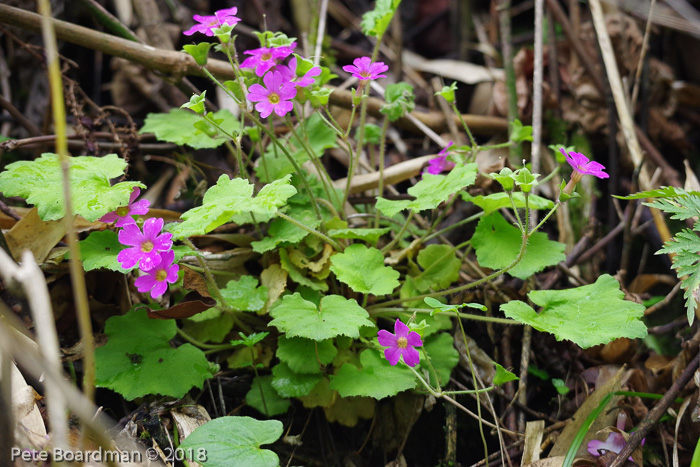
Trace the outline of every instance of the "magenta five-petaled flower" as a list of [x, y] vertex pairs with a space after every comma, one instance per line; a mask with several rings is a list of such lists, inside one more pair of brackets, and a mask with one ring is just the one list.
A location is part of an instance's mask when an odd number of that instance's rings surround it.
[[560, 152], [564, 155], [567, 161], [572, 167], [576, 173], [583, 175], [592, 175], [602, 179], [610, 178], [608, 174], [604, 172], [605, 168], [602, 164], [594, 161], [590, 161], [585, 155], [573, 151], [567, 152], [564, 148], [560, 148]]
[[446, 147], [439, 151], [437, 157], [429, 160], [429, 165], [425, 171], [430, 174], [439, 174], [442, 172], [451, 170], [455, 166], [454, 162], [448, 160], [447, 158], [449, 155], [449, 150], [453, 143], [451, 140]]
[[249, 89], [248, 100], [256, 103], [255, 108], [259, 111], [262, 118], [268, 117], [273, 111], [280, 116], [284, 116], [293, 109], [293, 103], [290, 101], [296, 96], [297, 90], [295, 85], [286, 80], [284, 76], [278, 71], [272, 71], [264, 76], [263, 81], [265, 85], [255, 84], [251, 85]]
[[378, 340], [380, 345], [388, 348], [384, 350], [385, 357], [392, 366], [397, 364], [401, 356], [403, 356], [403, 361], [409, 366], [413, 367], [419, 363], [420, 359], [419, 352], [413, 347], [419, 347], [423, 345], [422, 341], [418, 333], [414, 331], [410, 331], [409, 327], [398, 319], [396, 319], [395, 326], [395, 333], [393, 334], [385, 330], [378, 331]]
[[361, 81], [378, 79], [379, 78], [386, 78], [386, 75], [381, 74], [390, 68], [382, 62], [378, 62], [372, 63], [371, 58], [369, 57], [361, 57], [354, 60], [352, 65], [343, 66], [343, 70], [349, 73], [354, 77]]
[[241, 68], [254, 68], [257, 76], [261, 77], [268, 71], [272, 69], [282, 60], [290, 55], [297, 44], [293, 43], [288, 46], [274, 47], [263, 47], [246, 51], [243, 53], [251, 56], [245, 59], [241, 64]]
[[280, 66], [278, 69], [285, 81], [292, 83], [297, 87], [306, 87], [314, 83], [315, 77], [321, 74], [321, 70], [320, 67], [313, 67], [306, 72], [303, 76], [299, 77], [297, 74], [297, 58], [292, 56], [287, 66]]
[[135, 215], [143, 215], [147, 214], [151, 203], [145, 199], [135, 202], [140, 193], [140, 189], [138, 187], [134, 187], [130, 197], [128, 205], [119, 207], [116, 210], [106, 214], [99, 219], [102, 222], [108, 223], [115, 222], [115, 227], [123, 227], [136, 222], [132, 216]]
[[151, 297], [155, 299], [163, 295], [167, 289], [169, 283], [173, 283], [177, 281], [179, 268], [178, 264], [173, 264], [174, 260], [174, 253], [171, 249], [160, 254], [161, 258], [159, 264], [145, 274], [137, 278], [134, 284], [139, 292], [144, 293], [150, 291]]
[[571, 178], [565, 187], [562, 192], [564, 195], [571, 196], [576, 185], [582, 178], [585, 175], [592, 175], [602, 179], [610, 178], [608, 174], [604, 172], [605, 168], [602, 164], [594, 161], [590, 161], [585, 155], [573, 151], [567, 152], [564, 148], [560, 148], [560, 152], [564, 155], [567, 161], [572, 167], [574, 169]]
[[161, 233], [164, 223], [163, 218], [151, 218], [146, 220], [143, 226], [143, 231], [135, 224], [131, 224], [126, 226], [119, 232], [118, 237], [120, 243], [130, 247], [119, 252], [117, 258], [123, 268], [129, 269], [138, 264], [140, 269], [146, 272], [151, 270], [160, 264], [161, 260], [161, 253], [170, 250], [173, 244], [171, 233]]
[[[600, 456], [606, 452], [620, 453], [624, 449], [626, 442], [624, 436], [620, 433], [624, 431], [626, 419], [626, 415], [624, 412], [620, 412], [617, 419], [616, 426], [619, 432], [614, 432], [610, 433], [605, 441], [595, 440], [588, 441], [587, 449], [590, 454], [596, 457]], [[643, 447], [645, 440], [643, 439], [641, 443]], [[633, 461], [633, 457], [629, 457], [629, 461]]]
[[192, 35], [196, 32], [202, 33], [208, 36], [214, 36], [213, 30], [220, 27], [224, 24], [233, 25], [240, 21], [240, 18], [236, 17], [237, 10], [236, 6], [231, 8], [216, 11], [214, 16], [209, 16], [193, 15], [194, 20], [200, 23], [195, 25], [191, 28], [183, 32], [184, 35]]

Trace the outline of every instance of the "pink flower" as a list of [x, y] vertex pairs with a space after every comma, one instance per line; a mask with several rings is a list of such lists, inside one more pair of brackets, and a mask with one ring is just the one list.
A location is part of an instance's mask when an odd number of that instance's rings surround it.
[[115, 226], [118, 227], [123, 227], [130, 224], [135, 224], [135, 219], [130, 216], [137, 215], [144, 215], [148, 213], [150, 203], [147, 199], [143, 199], [137, 202], [134, 202], [140, 193], [140, 189], [134, 186], [128, 205], [119, 207], [116, 210], [106, 214], [99, 219], [101, 222], [110, 223], [116, 221]]
[[384, 352], [385, 357], [392, 366], [397, 364], [402, 355], [404, 363], [412, 367], [419, 363], [420, 359], [419, 352], [413, 347], [419, 347], [423, 345], [422, 341], [418, 333], [414, 331], [410, 331], [409, 327], [396, 318], [395, 327], [395, 335], [385, 330], [378, 331], [378, 340], [380, 345], [384, 347], [388, 347]]
[[162, 218], [151, 218], [146, 220], [143, 226], [143, 234], [136, 224], [131, 224], [126, 226], [119, 232], [118, 237], [120, 243], [132, 247], [120, 251], [117, 258], [123, 268], [130, 269], [138, 263], [141, 270], [146, 272], [154, 268], [160, 264], [161, 260], [161, 253], [171, 249], [172, 247], [172, 233], [160, 233], [163, 227], [164, 222]]
[[197, 24], [188, 30], [183, 32], [184, 35], [192, 35], [196, 32], [203, 33], [208, 36], [214, 36], [213, 29], [219, 28], [223, 24], [235, 25], [241, 19], [233, 15], [237, 13], [237, 7], [233, 7], [228, 9], [224, 9], [216, 11], [214, 16], [209, 16], [193, 15], [193, 19], [202, 24]]
[[379, 74], [388, 70], [389, 67], [382, 62], [371, 63], [371, 57], [361, 57], [354, 60], [352, 65], [343, 66], [343, 70], [352, 74], [352, 76], [360, 80], [372, 80], [380, 78], [386, 78], [386, 75]]
[[[616, 424], [618, 431], [610, 433], [605, 441], [595, 440], [588, 441], [587, 448], [590, 455], [597, 457], [602, 455], [601, 451], [620, 453], [627, 443], [622, 433], [624, 431], [627, 415], [623, 412], [619, 412]], [[643, 446], [645, 440], [643, 439], [641, 443]], [[628, 460], [633, 461], [632, 456]]]
[[251, 56], [245, 59], [241, 64], [241, 68], [255, 68], [255, 74], [260, 77], [277, 65], [277, 63], [290, 55], [297, 44], [293, 43], [288, 46], [276, 47], [269, 48], [265, 47], [246, 51], [243, 53]]
[[451, 140], [447, 146], [440, 151], [439, 152], [437, 157], [430, 160], [428, 168], [424, 172], [432, 174], [439, 174], [444, 171], [448, 171], [455, 167], [454, 162], [447, 160], [449, 153], [449, 148], [454, 144]]
[[255, 108], [259, 111], [262, 118], [268, 117], [273, 111], [280, 116], [284, 116], [293, 109], [293, 104], [291, 101], [296, 95], [297, 91], [295, 85], [286, 80], [281, 73], [277, 71], [273, 71], [264, 76], [263, 81], [266, 87], [259, 84], [253, 84], [249, 89], [248, 100], [252, 102], [257, 102]]
[[572, 152], [567, 152], [564, 148], [560, 148], [560, 152], [565, 156], [568, 163], [573, 167], [574, 171], [582, 175], [593, 175], [599, 178], [604, 179], [609, 178], [608, 174], [604, 172], [605, 168], [602, 164], [590, 160], [583, 154], [571, 151]]
[[285, 81], [292, 83], [298, 87], [306, 87], [314, 83], [315, 81], [314, 77], [320, 75], [321, 71], [320, 67], [313, 67], [310, 69], [300, 78], [297, 74], [297, 58], [292, 56], [287, 66], [283, 66], [279, 67], [279, 71], [282, 75]]
[[151, 297], [155, 299], [163, 295], [167, 289], [169, 283], [173, 283], [177, 281], [179, 268], [178, 264], [173, 264], [174, 260], [174, 253], [171, 249], [162, 253], [160, 263], [146, 274], [139, 277], [134, 281], [138, 291], [142, 293], [150, 291]]

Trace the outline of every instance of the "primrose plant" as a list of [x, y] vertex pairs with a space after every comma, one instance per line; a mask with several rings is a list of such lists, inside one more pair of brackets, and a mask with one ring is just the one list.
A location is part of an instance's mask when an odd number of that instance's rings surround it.
[[[391, 124], [407, 116], [415, 107], [413, 88], [407, 83], [387, 84], [379, 113], [369, 116], [370, 80], [382, 87], [390, 67], [376, 59], [378, 47], [400, 1], [385, 0], [363, 16], [362, 30], [376, 41], [375, 51], [342, 68], [356, 88], [347, 94], [350, 118], [340, 119], [330, 104], [334, 90], [326, 84], [337, 76], [328, 68], [297, 53], [297, 40], [271, 31], [256, 33], [260, 46], [239, 53], [233, 33], [239, 21], [236, 7], [217, 11], [211, 16], [197, 16], [186, 37], [214, 40], [184, 46], [208, 78], [240, 109], [239, 117], [226, 110], [208, 111], [205, 91], [194, 95], [182, 108], [148, 116], [141, 131], [194, 150], [224, 146], [236, 162], [237, 176], [221, 175], [175, 223], [151, 215], [149, 201], [137, 200], [145, 184], [131, 181], [109, 182], [124, 176], [127, 162], [113, 154], [103, 157], [71, 157], [70, 177], [73, 214], [105, 223], [80, 242], [84, 270], [107, 269], [129, 276], [141, 296], [128, 314], [111, 317], [104, 328], [109, 342], [97, 350], [96, 383], [131, 400], [155, 394], [177, 398], [202, 385], [224, 365], [230, 370], [255, 373], [245, 403], [268, 418], [287, 412], [294, 399], [308, 408], [321, 407], [329, 419], [353, 426], [360, 413], [370, 417], [376, 401], [409, 390], [455, 402], [453, 398], [468, 392], [484, 398], [496, 386], [516, 378], [496, 362], [477, 371], [469, 356], [464, 320], [472, 319], [503, 324], [524, 324], [587, 348], [620, 337], [644, 337], [643, 306], [626, 300], [616, 279], [604, 274], [595, 283], [571, 289], [530, 291], [527, 301], [513, 300], [500, 306], [504, 319], [481, 314], [489, 309], [481, 303], [450, 304], [447, 299], [506, 274], [524, 280], [564, 260], [564, 244], [549, 239], [540, 229], [562, 204], [576, 195], [575, 186], [585, 174], [607, 179], [604, 167], [567, 147], [560, 150], [574, 172], [554, 202], [531, 192], [542, 179], [524, 166], [491, 174], [503, 191], [474, 195], [468, 190], [477, 180], [476, 155], [480, 150], [514, 146], [531, 139], [531, 128], [512, 121], [507, 143], [480, 147], [463, 119], [461, 124], [468, 144], [444, 144], [405, 197], [396, 197], [384, 181], [386, 137]], [[7, 196], [20, 196], [35, 205], [43, 221], [64, 217], [64, 206], [54, 200], [62, 182], [57, 155], [45, 154], [32, 162], [12, 162], [0, 176], [0, 190]], [[201, 443], [221, 443], [221, 466], [233, 461], [224, 435], [242, 429], [257, 433], [253, 448], [273, 465], [277, 455], [258, 446], [275, 441], [283, 433], [280, 422], [225, 416], [197, 429], [180, 447], [201, 447]], [[472, 390], [444, 390], [461, 356], [454, 345], [453, 326], [464, 343], [472, 374]], [[362, 189], [377, 200], [348, 209], [349, 195], [358, 189], [355, 175], [362, 166], [379, 174], [377, 185]], [[234, 249], [216, 255], [202, 249], [202, 237], [220, 228], [236, 228], [237, 234], [220, 237]], [[332, 180], [322, 159], [327, 149], [345, 153], [349, 172], [343, 180]], [[479, 213], [444, 228], [441, 222], [456, 203], [471, 203]], [[231, 64], [230, 80], [223, 81], [206, 67], [212, 48]], [[484, 272], [481, 279], [459, 285], [464, 256], [470, 256]], [[443, 237], [451, 229], [473, 223], [473, 234], [455, 246]], [[453, 83], [437, 93], [461, 120]], [[544, 211], [539, 224], [531, 226], [532, 210]], [[693, 275], [689, 283], [696, 290], [700, 281]], [[500, 213], [510, 209], [514, 223]]]

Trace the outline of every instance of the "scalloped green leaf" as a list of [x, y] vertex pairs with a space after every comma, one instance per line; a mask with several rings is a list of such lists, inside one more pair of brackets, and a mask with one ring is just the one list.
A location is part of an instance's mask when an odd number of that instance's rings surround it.
[[352, 229], [348, 228], [344, 229], [332, 229], [328, 231], [328, 235], [333, 238], [346, 239], [355, 239], [364, 241], [372, 245], [376, 245], [380, 237], [390, 232], [392, 228], [386, 227], [388, 228], [356, 228]]
[[258, 279], [252, 276], [245, 275], [238, 280], [232, 280], [228, 282], [225, 288], [221, 289], [221, 293], [227, 304], [236, 311], [257, 311], [262, 309], [265, 304], [268, 297], [268, 288], [264, 286], [258, 286]]
[[263, 186], [257, 196], [253, 197], [253, 185], [246, 180], [241, 178], [231, 179], [226, 175], [221, 175], [216, 184], [208, 189], [204, 196], [202, 205], [189, 210], [182, 214], [183, 222], [170, 224], [166, 227], [173, 235], [173, 239], [180, 239], [195, 235], [203, 235], [232, 220], [235, 216], [245, 214], [253, 214], [259, 222], [267, 221], [272, 217], [279, 207], [285, 205], [288, 199], [296, 193], [296, 189], [290, 184], [291, 175]]
[[[196, 149], [215, 148], [230, 140], [228, 136], [222, 133], [214, 126], [204, 120], [200, 115], [184, 109], [172, 109], [167, 113], [149, 113], [146, 117], [143, 127], [139, 130], [139, 134], [148, 133], [154, 133], [157, 139], [181, 145], [186, 145]], [[240, 130], [240, 123], [232, 113], [224, 108], [210, 115], [225, 132], [233, 134]]]
[[408, 194], [416, 198], [412, 200], [389, 200], [379, 197], [377, 199], [376, 207], [387, 216], [392, 217], [402, 210], [409, 209], [416, 213], [424, 210], [437, 208], [440, 203], [445, 201], [453, 194], [475, 182], [477, 173], [477, 164], [471, 163], [463, 166], [458, 166], [454, 168], [446, 175], [423, 174], [423, 179], [407, 190]]
[[[518, 256], [521, 247], [522, 239], [520, 230], [510, 224], [498, 213], [493, 213], [480, 219], [472, 239], [472, 244], [476, 252], [478, 261], [481, 266], [496, 269], [501, 269], [511, 264]], [[512, 275], [521, 279], [525, 279], [549, 266], [555, 265], [566, 258], [564, 252], [565, 244], [555, 241], [549, 240], [546, 234], [537, 232], [529, 238], [525, 255], [517, 265], [507, 272]]]
[[381, 37], [388, 27], [401, 1], [402, 0], [377, 0], [374, 9], [366, 12], [362, 17], [361, 26], [363, 33], [368, 36]]
[[[115, 154], [110, 154], [103, 157], [81, 156], [71, 157], [69, 172], [73, 213], [79, 215], [92, 222], [98, 219], [105, 214], [127, 204], [134, 187], [146, 188], [141, 182], [121, 182], [112, 186], [110, 180], [122, 176], [127, 166], [126, 162]], [[63, 198], [63, 178], [58, 155], [51, 153], [45, 153], [33, 161], [21, 161], [10, 163], [0, 175], [0, 190], [6, 197], [17, 196], [25, 198], [28, 203], [36, 206], [40, 218], [45, 221], [56, 220], [65, 216], [65, 209]]]
[[[273, 451], [259, 448], [261, 445], [270, 444], [278, 440], [283, 432], [283, 424], [277, 420], [260, 421], [250, 417], [224, 416], [212, 420], [197, 428], [178, 446], [184, 453], [193, 452], [196, 456], [193, 460], [205, 467], [228, 467], [232, 465], [237, 465], [251, 467], [277, 467], [279, 463], [278, 455]], [[200, 450], [206, 453], [206, 460], [198, 459], [196, 455]]]
[[247, 404], [260, 412], [270, 417], [286, 413], [291, 404], [289, 399], [281, 397], [273, 387], [272, 384], [273, 375], [266, 375], [264, 376], [256, 376], [252, 382], [251, 388], [246, 395], [245, 399]]
[[[503, 192], [499, 192], [485, 195], [472, 196], [463, 191], [462, 197], [465, 201], [470, 202], [482, 208], [485, 216], [502, 208], [513, 208], [507, 193]], [[553, 208], [554, 204], [551, 200], [535, 195], [531, 194], [529, 196], [528, 205], [530, 209], [543, 210], [549, 210]], [[514, 205], [518, 208], [525, 208], [525, 202], [524, 193], [518, 191], [512, 193]]]
[[318, 364], [326, 365], [330, 364], [335, 358], [338, 352], [331, 339], [319, 341], [297, 337], [288, 337], [283, 335], [278, 338], [278, 347], [275, 355], [283, 362], [287, 364], [292, 371], [303, 374], [321, 374], [321, 369]]
[[286, 295], [269, 313], [274, 319], [268, 324], [276, 327], [291, 337], [300, 337], [320, 341], [342, 335], [357, 339], [360, 335], [359, 329], [364, 326], [374, 327], [374, 323], [370, 320], [367, 311], [360, 307], [354, 299], [347, 299], [338, 295], [329, 295], [322, 298], [318, 307], [312, 302], [304, 300], [298, 292], [291, 295]]
[[353, 244], [346, 248], [343, 253], [336, 254], [331, 257], [331, 269], [340, 281], [348, 285], [356, 292], [377, 295], [390, 294], [399, 284], [399, 272], [388, 266], [384, 266], [384, 259], [380, 250], [359, 244]]
[[336, 375], [331, 375], [330, 388], [336, 390], [342, 397], [361, 396], [366, 396], [378, 399], [393, 396], [403, 391], [415, 388], [417, 384], [417, 380], [413, 373], [404, 365], [391, 366], [377, 349], [367, 349], [360, 354], [361, 369], [349, 363], [344, 364]]
[[87, 238], [79, 242], [80, 254], [83, 264], [84, 270], [89, 271], [102, 268], [124, 273], [126, 273], [135, 268], [127, 269], [122, 268], [117, 259], [118, 252], [127, 247], [119, 242], [117, 233], [110, 230], [92, 232]]
[[646, 337], [647, 329], [641, 319], [644, 314], [645, 307], [640, 304], [625, 300], [617, 279], [605, 273], [592, 284], [572, 289], [533, 291], [527, 294], [531, 301], [543, 308], [538, 312], [524, 302], [515, 300], [500, 306], [506, 316], [533, 327], [538, 330], [554, 334], [558, 340], [569, 339], [583, 348], [606, 343], [616, 338], [625, 337], [632, 339]]
[[271, 384], [280, 396], [285, 397], [302, 397], [308, 395], [316, 385], [323, 377], [321, 374], [303, 374], [292, 371], [286, 363], [282, 362], [272, 368], [273, 379]]
[[[310, 232], [282, 218], [275, 218], [270, 224], [266, 235], [262, 240], [252, 242], [251, 245], [255, 252], [260, 253], [276, 249], [281, 244], [286, 245], [298, 243], [306, 237]], [[314, 229], [320, 225], [320, 221], [311, 210], [295, 208], [290, 210], [287, 215], [307, 226]]]
[[202, 388], [204, 381], [214, 375], [217, 365], [211, 365], [202, 351], [190, 344], [184, 344], [176, 348], [171, 347], [170, 340], [176, 336], [177, 328], [176, 320], [152, 320], [148, 318], [146, 310], [136, 310], [126, 314], [109, 318], [106, 323], [105, 332], [109, 338], [107, 344], [95, 350], [96, 367], [96, 386], [108, 388], [121, 394], [125, 399], [130, 400], [150, 394], [158, 394], [178, 398], [182, 397], [193, 387]]
[[458, 280], [461, 262], [457, 257], [453, 248], [447, 245], [431, 244], [420, 251], [417, 257], [417, 261], [423, 270], [420, 274], [414, 277], [414, 283], [417, 290], [423, 292], [434, 286], [441, 288], [447, 288], [452, 283]]

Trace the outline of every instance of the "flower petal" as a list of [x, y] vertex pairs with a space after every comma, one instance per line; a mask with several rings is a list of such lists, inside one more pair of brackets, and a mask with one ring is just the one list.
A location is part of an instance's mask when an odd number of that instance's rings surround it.
[[395, 335], [386, 330], [380, 330], [377, 335], [379, 343], [382, 347], [394, 346], [396, 345], [397, 339]]
[[402, 322], [397, 318], [395, 322], [395, 334], [397, 338], [403, 337], [407, 337], [409, 333], [410, 330], [408, 326]]
[[408, 348], [402, 349], [403, 359], [406, 364], [411, 367], [415, 367], [420, 361], [420, 356], [419, 352], [415, 349], [411, 347], [406, 347]]
[[413, 331], [412, 331], [408, 334], [407, 338], [407, 342], [408, 346], [416, 347], [420, 347], [424, 344], [423, 343], [420, 336], [417, 332]]
[[385, 357], [393, 367], [394, 366], [398, 363], [401, 355], [401, 350], [397, 347], [390, 347], [386, 349], [385, 349], [384, 353]]

